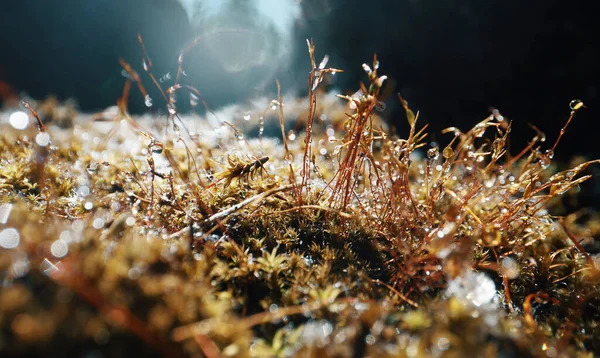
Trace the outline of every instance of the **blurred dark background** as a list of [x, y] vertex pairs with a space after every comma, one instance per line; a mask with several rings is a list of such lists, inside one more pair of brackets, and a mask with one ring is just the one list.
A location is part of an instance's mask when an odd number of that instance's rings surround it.
[[[274, 79], [279, 77], [285, 90], [304, 95], [309, 65], [305, 39], [314, 38], [318, 60], [326, 53], [330, 56], [329, 66], [345, 69], [328, 85], [345, 93], [353, 93], [366, 78], [360, 66], [364, 62], [370, 63], [375, 52], [381, 63], [381, 72], [389, 76], [392, 96], [386, 100], [387, 108], [383, 114], [402, 131], [406, 129], [404, 115], [395, 95], [399, 91], [414, 110], [420, 110], [422, 121], [432, 124], [432, 133], [451, 125], [468, 128], [488, 115], [490, 107], [498, 108], [505, 117], [513, 120], [514, 148], [518, 148], [534, 135], [527, 123], [534, 124], [548, 135], [548, 146], [553, 142], [569, 114], [569, 101], [580, 98], [588, 107], [577, 115], [557, 151], [557, 156], [565, 158], [578, 154], [600, 157], [596, 128], [600, 61], [600, 43], [595, 36], [596, 11], [589, 1], [518, 0], [399, 0], [391, 1], [327, 0], [289, 0], [298, 4], [301, 14], [294, 20], [289, 38], [273, 40], [272, 47], [290, 46], [292, 50], [285, 53], [284, 63], [262, 72], [251, 70], [220, 75], [218, 69], [206, 65], [207, 71], [195, 70], [204, 64], [189, 62], [187, 82], [197, 87], [213, 109], [228, 102], [243, 101], [255, 95], [274, 93]], [[9, 92], [41, 99], [52, 93], [60, 99], [76, 98], [82, 110], [93, 111], [113, 105], [120, 94], [124, 80], [118, 58], [122, 57], [140, 72], [147, 88], [153, 87], [142, 69], [142, 52], [137, 41], [138, 32], [143, 36], [157, 77], [176, 74], [178, 53], [198, 34], [181, 5], [177, 0], [29, 0], [11, 1], [5, 0], [0, 3], [0, 79], [5, 97]], [[132, 111], [147, 111], [143, 99], [136, 93], [131, 104]], [[152, 92], [155, 104], [150, 110], [164, 109], [157, 94]], [[209, 72], [223, 87], [215, 86], [215, 79], [206, 80]], [[251, 19], [260, 23], [269, 19]]]

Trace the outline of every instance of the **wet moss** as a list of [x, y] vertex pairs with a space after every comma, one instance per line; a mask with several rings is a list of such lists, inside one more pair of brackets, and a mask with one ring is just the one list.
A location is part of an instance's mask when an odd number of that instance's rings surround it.
[[[385, 82], [377, 61], [363, 67], [369, 80], [355, 95], [336, 98], [320, 88], [324, 75], [338, 70], [315, 66], [313, 46], [309, 44], [313, 62], [308, 99], [266, 100], [262, 117], [280, 119], [282, 139], [262, 138], [265, 132], [236, 118], [224, 118], [229, 111], [188, 116], [177, 113], [174, 98], [190, 88], [177, 83], [166, 89], [168, 126], [164, 117], [130, 117], [126, 110], [129, 80], [117, 109], [91, 117], [71, 111], [69, 120], [16, 130], [3, 121], [0, 142], [0, 351], [13, 355], [44, 355], [97, 354], [115, 356], [134, 354], [220, 356], [408, 356], [591, 356], [599, 352], [599, 259], [595, 250], [600, 223], [595, 212], [573, 211], [572, 191], [588, 178], [583, 172], [596, 161], [577, 160], [565, 168], [551, 159], [559, 141], [548, 147], [539, 132], [524, 149], [511, 154], [506, 145], [511, 125], [497, 110], [466, 132], [449, 127], [450, 142], [444, 149], [426, 141], [426, 130], [404, 100], [409, 132], [400, 137], [377, 121], [378, 94]], [[57, 103], [50, 100], [30, 115], [52, 119]], [[570, 121], [582, 105], [572, 101]], [[50, 143], [36, 139], [40, 132], [50, 137]], [[5, 117], [18, 110], [8, 108]], [[237, 108], [240, 115], [251, 111]]]

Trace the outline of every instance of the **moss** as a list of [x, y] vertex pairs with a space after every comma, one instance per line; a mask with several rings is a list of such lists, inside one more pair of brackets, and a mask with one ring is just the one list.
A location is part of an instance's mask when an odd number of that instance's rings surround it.
[[[241, 356], [461, 356], [477, 354], [484, 356], [590, 356], [599, 352], [599, 259], [585, 249], [594, 245], [600, 222], [596, 216], [568, 212], [563, 197], [589, 177], [583, 173], [591, 163], [579, 159], [559, 172], [552, 158], [558, 142], [546, 147], [539, 132], [524, 150], [511, 154], [506, 147], [511, 125], [496, 111], [468, 131], [449, 127], [450, 142], [444, 149], [426, 142], [426, 129], [400, 96], [408, 117], [408, 134], [399, 137], [377, 122], [375, 109], [385, 77], [380, 75], [378, 61], [363, 66], [369, 81], [353, 96], [341, 96], [337, 103], [319, 87], [324, 75], [338, 70], [315, 66], [313, 46], [308, 43], [314, 67], [310, 74], [311, 89], [305, 106], [284, 107], [282, 97], [265, 103], [264, 117], [280, 117], [282, 141], [251, 136], [256, 127], [240, 128], [230, 122], [215, 126], [175, 111], [175, 94], [193, 88], [176, 84], [165, 90], [170, 124], [164, 128], [164, 118], [130, 117], [126, 110], [129, 79], [117, 113], [88, 117], [72, 113], [69, 121], [17, 131], [2, 123], [0, 165], [0, 268], [0, 351], [12, 354], [64, 354], [99, 351], [106, 355], [140, 352], [166, 355]], [[41, 130], [52, 138], [48, 145], [34, 139]], [[54, 101], [39, 109], [43, 111], [53, 111], [57, 105]], [[582, 106], [574, 102], [570, 120]]]

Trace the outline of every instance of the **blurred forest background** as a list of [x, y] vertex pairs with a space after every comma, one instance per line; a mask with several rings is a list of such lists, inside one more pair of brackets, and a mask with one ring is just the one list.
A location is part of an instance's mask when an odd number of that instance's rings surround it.
[[[412, 108], [421, 112], [422, 123], [430, 123], [436, 140], [440, 129], [452, 125], [466, 129], [488, 115], [491, 107], [498, 108], [504, 116], [514, 121], [514, 148], [519, 148], [534, 135], [527, 123], [534, 124], [548, 135], [548, 141], [554, 141], [569, 114], [569, 101], [580, 98], [589, 108], [578, 113], [556, 154], [565, 159], [580, 153], [595, 158], [600, 157], [596, 128], [599, 111], [597, 107], [600, 72], [600, 43], [595, 34], [596, 13], [587, 1], [530, 0], [526, 1], [456, 0], [289, 0], [298, 4], [302, 14], [293, 21], [291, 35], [283, 41], [292, 49], [283, 61], [258, 81], [249, 74], [217, 74], [223, 87], [218, 89], [213, 81], [203, 81], [202, 71], [185, 68], [190, 74], [187, 82], [197, 87], [212, 108], [263, 94], [270, 95], [275, 91], [274, 79], [279, 77], [285, 90], [304, 95], [309, 65], [305, 39], [314, 38], [318, 60], [326, 54], [330, 56], [329, 66], [346, 70], [329, 82], [329, 86], [343, 93], [354, 93], [365, 76], [360, 66], [364, 62], [371, 63], [374, 52], [379, 56], [382, 72], [389, 76], [389, 96], [386, 100], [387, 108], [382, 114], [402, 132], [406, 127], [404, 114], [396, 96], [399, 91]], [[176, 73], [178, 53], [198, 34], [180, 3], [175, 0], [29, 0], [9, 1], [0, 2], [0, 77], [5, 93], [24, 94], [39, 99], [53, 93], [60, 99], [75, 98], [83, 111], [95, 111], [114, 104], [120, 94], [124, 80], [118, 58], [123, 58], [142, 74], [142, 52], [137, 40], [138, 32], [142, 35], [158, 77]], [[130, 106], [133, 112], [147, 111], [139, 94]], [[156, 97], [153, 111], [165, 110]], [[141, 74], [148, 88], [152, 87], [148, 78]], [[236, 82], [242, 76], [245, 81]]]

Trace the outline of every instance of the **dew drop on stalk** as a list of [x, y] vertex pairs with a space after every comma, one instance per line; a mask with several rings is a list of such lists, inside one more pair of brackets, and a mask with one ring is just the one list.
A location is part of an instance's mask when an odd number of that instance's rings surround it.
[[36, 135], [35, 139], [36, 143], [37, 144], [42, 147], [46, 147], [49, 143], [50, 141], [50, 137], [48, 133], [46, 132], [40, 132]]
[[22, 99], [21, 99], [19, 103], [20, 108], [24, 110], [28, 110], [32, 107], [31, 106], [28, 100]]
[[153, 105], [152, 98], [151, 99], [150, 95], [146, 94], [144, 98], [144, 103], [146, 106], [147, 107], [151, 107]]
[[189, 95], [190, 97], [190, 104], [192, 107], [196, 107], [198, 105], [199, 101], [199, 97], [195, 94], [192, 92], [191, 91]]
[[98, 167], [98, 163], [96, 162], [92, 162], [86, 168], [88, 173], [92, 174], [96, 172], [97, 172]]
[[569, 104], [569, 108], [572, 110], [570, 111], [576, 111], [583, 107], [585, 107], [582, 101], [578, 99], [574, 99], [576, 100], [572, 100]]
[[448, 159], [452, 157], [454, 153], [452, 148], [450, 147], [445, 147], [442, 153], [445, 159]]
[[496, 179], [497, 178], [493, 176], [485, 180], [484, 181], [484, 186], [487, 188], [492, 188], [495, 183]]
[[290, 141], [294, 141], [296, 139], [296, 135], [293, 130], [290, 130], [288, 133], [288, 138]]
[[502, 273], [508, 277], [510, 279], [514, 279], [518, 277], [519, 275], [519, 270], [517, 262], [512, 258], [510, 257], [506, 257], [501, 260], [502, 269]]
[[132, 76], [125, 70], [124, 69], [121, 71], [121, 75], [127, 79], [134, 81], [132, 80], [134, 80]]
[[262, 117], [259, 117], [259, 137], [261, 137], [264, 131], [264, 117], [260, 116]]
[[152, 145], [151, 148], [152, 153], [155, 154], [161, 154], [163, 151], [163, 147], [159, 145]]
[[437, 147], [431, 147], [427, 152], [428, 158], [432, 160], [437, 160], [439, 157], [439, 151]]

